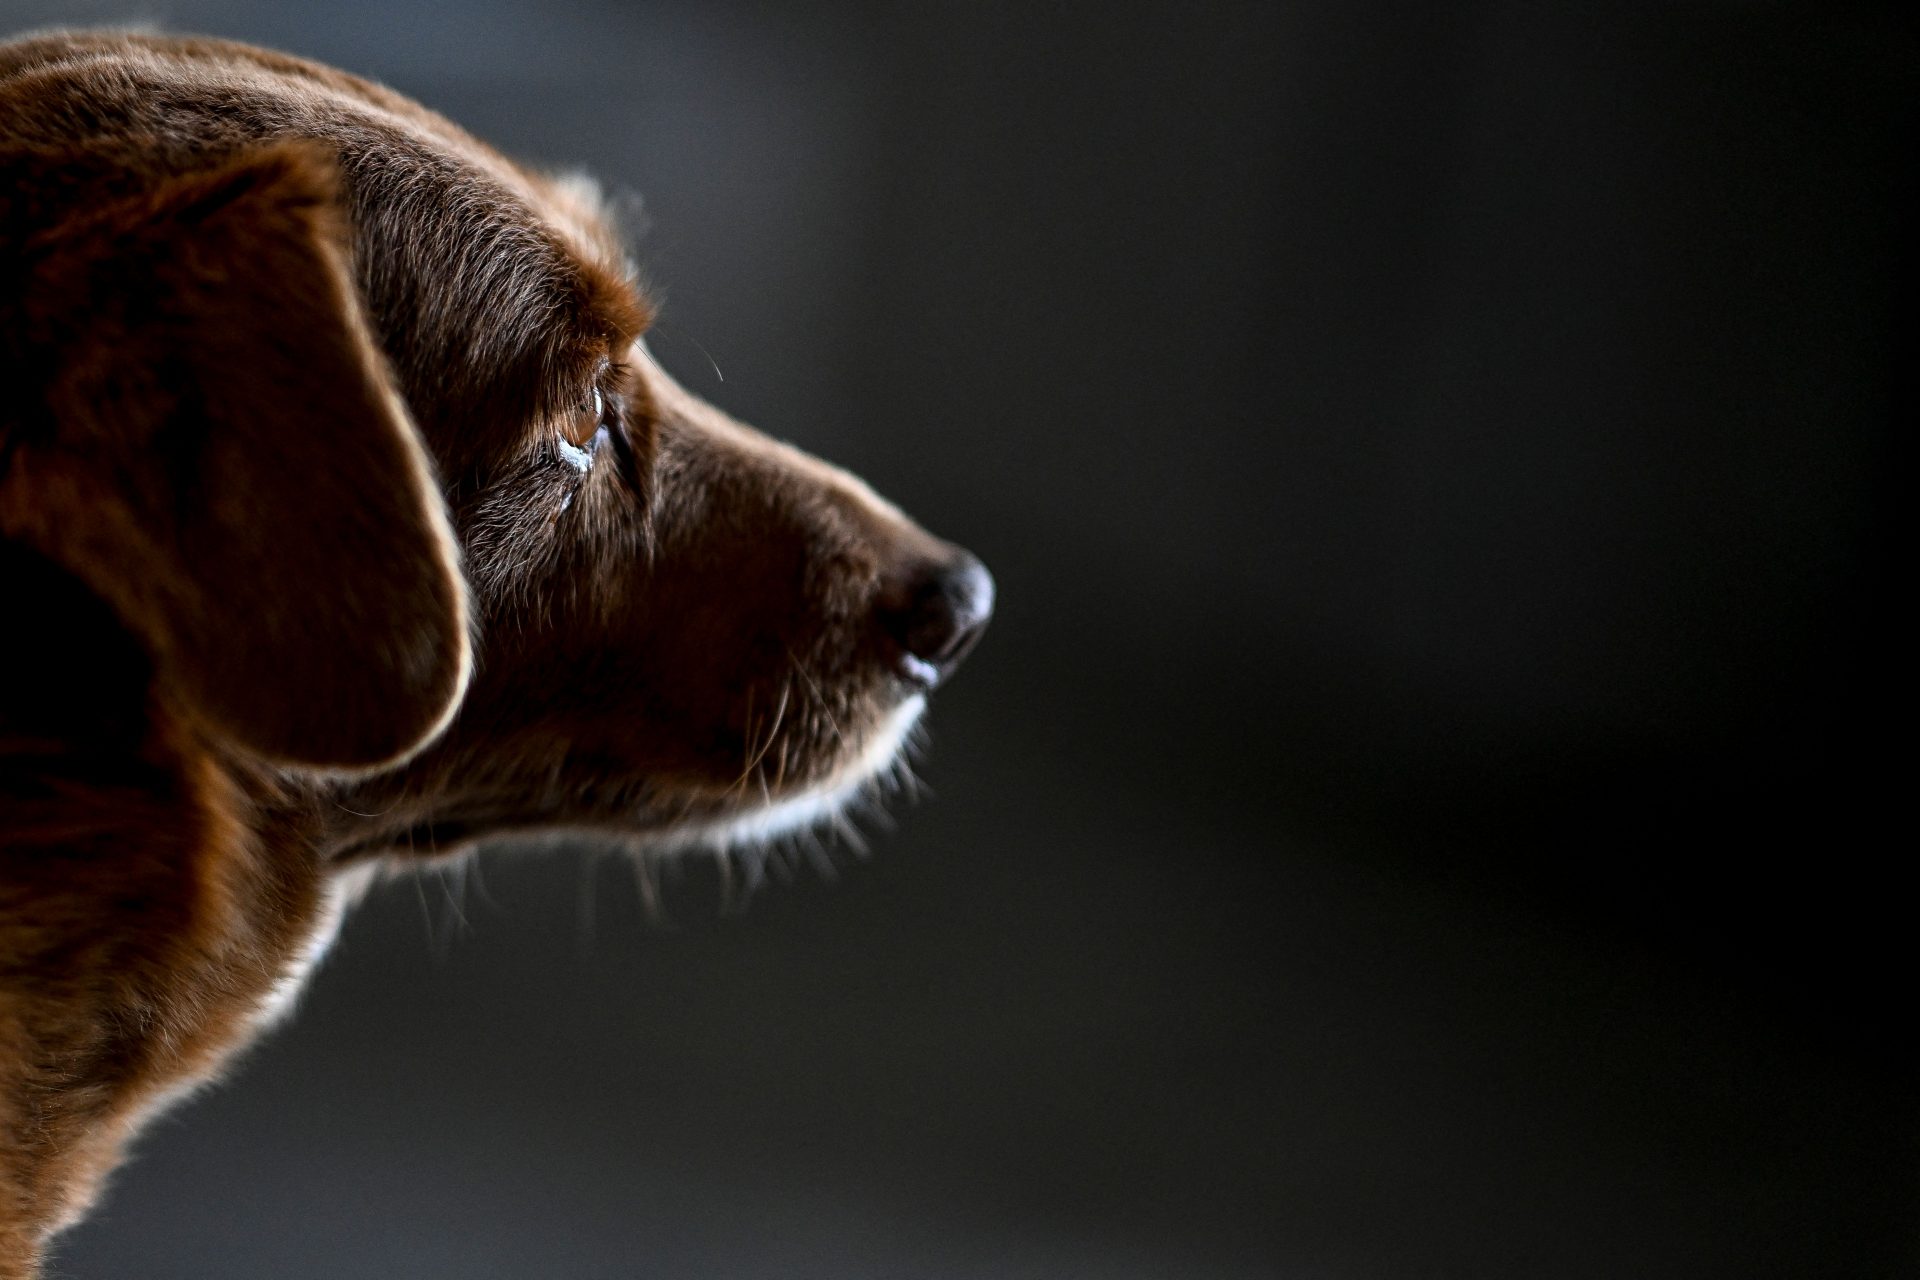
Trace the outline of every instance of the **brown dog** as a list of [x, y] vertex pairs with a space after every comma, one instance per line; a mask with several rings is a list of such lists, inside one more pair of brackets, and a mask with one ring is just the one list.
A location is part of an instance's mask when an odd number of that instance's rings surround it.
[[393, 92], [316, 65], [227, 43], [116, 34], [55, 34], [0, 48], [0, 580], [9, 652], [0, 680], [0, 1278], [33, 1276], [47, 1237], [82, 1214], [139, 1122], [217, 1068], [284, 1003], [331, 935], [348, 869], [522, 829], [598, 829], [661, 845], [728, 845], [830, 818], [888, 768], [935, 686], [984, 628], [993, 586], [976, 559], [922, 531], [852, 477], [732, 422], [672, 384], [640, 345], [649, 310], [586, 185], [529, 174]]

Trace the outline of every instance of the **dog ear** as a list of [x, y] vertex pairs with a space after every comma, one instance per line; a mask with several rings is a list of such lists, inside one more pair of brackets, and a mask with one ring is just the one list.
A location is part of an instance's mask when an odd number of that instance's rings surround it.
[[[466, 598], [455, 544], [429, 462], [370, 333], [349, 274], [347, 229], [332, 159], [305, 144], [264, 146], [206, 169], [154, 179], [112, 177], [113, 199], [90, 198], [20, 247], [23, 278], [3, 363], [41, 397], [0, 438], [10, 455], [0, 476], [0, 525], [87, 581], [151, 648], [163, 687], [216, 734], [271, 762], [355, 769], [400, 760], [432, 738], [452, 716], [471, 670]], [[74, 184], [73, 169], [41, 155], [0, 169], [29, 167], [54, 184]]]

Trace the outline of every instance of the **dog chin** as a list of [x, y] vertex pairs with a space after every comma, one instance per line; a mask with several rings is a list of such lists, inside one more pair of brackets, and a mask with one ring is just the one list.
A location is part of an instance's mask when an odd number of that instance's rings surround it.
[[773, 844], [784, 837], [828, 825], [843, 825], [842, 816], [849, 806], [864, 796], [887, 789], [890, 777], [905, 770], [903, 754], [926, 707], [925, 694], [913, 694], [900, 703], [871, 734], [861, 753], [821, 782], [797, 794], [754, 804], [743, 810], [692, 823], [683, 823], [646, 841], [648, 852], [672, 853], [694, 851], [719, 853]]

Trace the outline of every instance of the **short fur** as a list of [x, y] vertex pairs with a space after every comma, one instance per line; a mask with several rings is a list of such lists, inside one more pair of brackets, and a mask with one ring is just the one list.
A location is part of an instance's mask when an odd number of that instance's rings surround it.
[[672, 384], [640, 344], [651, 309], [583, 187], [525, 171], [399, 95], [339, 72], [223, 41], [59, 32], [0, 47], [0, 584], [12, 619], [0, 684], [0, 1280], [35, 1276], [48, 1238], [83, 1214], [140, 1121], [221, 1066], [284, 1002], [328, 939], [349, 870], [520, 830], [592, 830], [661, 847], [725, 843], [828, 817], [892, 760], [925, 702], [898, 634], [874, 623], [934, 567], [963, 559], [845, 474], [735, 423]]

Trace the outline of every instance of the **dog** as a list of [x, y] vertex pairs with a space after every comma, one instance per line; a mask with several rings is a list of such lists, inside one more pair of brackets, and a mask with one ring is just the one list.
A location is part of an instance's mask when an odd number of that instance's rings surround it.
[[854, 477], [733, 421], [676, 385], [647, 354], [650, 304], [590, 182], [523, 169], [392, 90], [300, 59], [218, 40], [121, 33], [49, 33], [0, 47], [0, 574], [8, 632], [0, 695], [0, 1278], [34, 1277], [51, 1237], [83, 1216], [142, 1121], [213, 1074], [284, 1009], [331, 937], [350, 887], [374, 867], [401, 865], [513, 833], [580, 831], [659, 849], [761, 842], [827, 821], [887, 776], [935, 688], [976, 643], [993, 607], [993, 580], [975, 556], [924, 531]]

